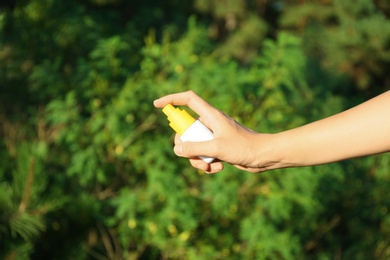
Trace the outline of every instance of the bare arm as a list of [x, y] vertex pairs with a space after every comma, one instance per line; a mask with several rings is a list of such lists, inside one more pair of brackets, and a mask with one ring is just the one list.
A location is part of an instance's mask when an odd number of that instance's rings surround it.
[[223, 169], [221, 162], [217, 161], [209, 165], [198, 159], [196, 155], [204, 155], [214, 157], [234, 165], [239, 168], [252, 172], [260, 172], [272, 169], [323, 164], [360, 156], [375, 154], [390, 151], [390, 91], [349, 110], [304, 126], [276, 134], [270, 134], [256, 133], [242, 126], [207, 103], [192, 91], [187, 91], [162, 97], [154, 102], [156, 107], [162, 107], [169, 103], [177, 105], [187, 105], [200, 115], [200, 119], [214, 132], [215, 140], [197, 143], [181, 142], [179, 138], [175, 139], [175, 153], [180, 156], [189, 158], [193, 166], [211, 173], [217, 172]]
[[301, 166], [322, 164], [362, 156], [375, 154], [385, 152], [390, 150], [390, 91], [387, 92], [351, 109], [335, 115], [304, 126], [277, 134], [280, 147], [276, 153], [282, 155], [280, 161], [286, 164]]

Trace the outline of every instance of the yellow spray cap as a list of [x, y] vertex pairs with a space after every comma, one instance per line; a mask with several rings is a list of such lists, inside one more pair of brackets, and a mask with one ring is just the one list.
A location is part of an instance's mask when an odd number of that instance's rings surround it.
[[195, 120], [187, 111], [176, 108], [173, 105], [169, 104], [164, 107], [162, 111], [167, 115], [168, 119], [170, 122], [170, 126], [177, 134], [182, 135], [195, 121]]

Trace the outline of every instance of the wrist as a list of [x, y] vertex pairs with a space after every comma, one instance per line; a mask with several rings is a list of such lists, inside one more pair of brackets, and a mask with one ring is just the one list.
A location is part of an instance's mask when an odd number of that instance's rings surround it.
[[283, 140], [284, 136], [281, 134], [264, 134], [260, 133], [255, 135], [257, 140], [252, 143], [256, 146], [254, 150], [255, 151], [254, 156], [254, 161], [257, 166], [265, 171], [269, 170], [292, 167], [298, 165], [294, 165], [289, 158], [289, 153], [291, 153], [286, 145], [288, 142], [287, 140]]

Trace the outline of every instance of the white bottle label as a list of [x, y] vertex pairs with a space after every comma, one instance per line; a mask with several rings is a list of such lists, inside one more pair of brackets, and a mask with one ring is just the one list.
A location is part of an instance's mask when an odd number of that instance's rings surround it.
[[[196, 120], [180, 137], [180, 138], [183, 142], [188, 141], [194, 142], [207, 141], [212, 140], [214, 137], [213, 133], [202, 123], [198, 120]], [[198, 156], [207, 163], [211, 163], [214, 159], [213, 157]]]

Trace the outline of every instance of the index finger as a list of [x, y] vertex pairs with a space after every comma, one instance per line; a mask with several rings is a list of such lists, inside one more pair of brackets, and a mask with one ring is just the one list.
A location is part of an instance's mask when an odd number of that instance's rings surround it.
[[162, 108], [166, 105], [169, 104], [187, 106], [189, 107], [201, 117], [207, 118], [209, 114], [213, 112], [216, 109], [213, 107], [204, 100], [197, 95], [194, 91], [190, 90], [189, 91], [172, 94], [162, 97], [154, 101], [154, 106], [158, 108]]

